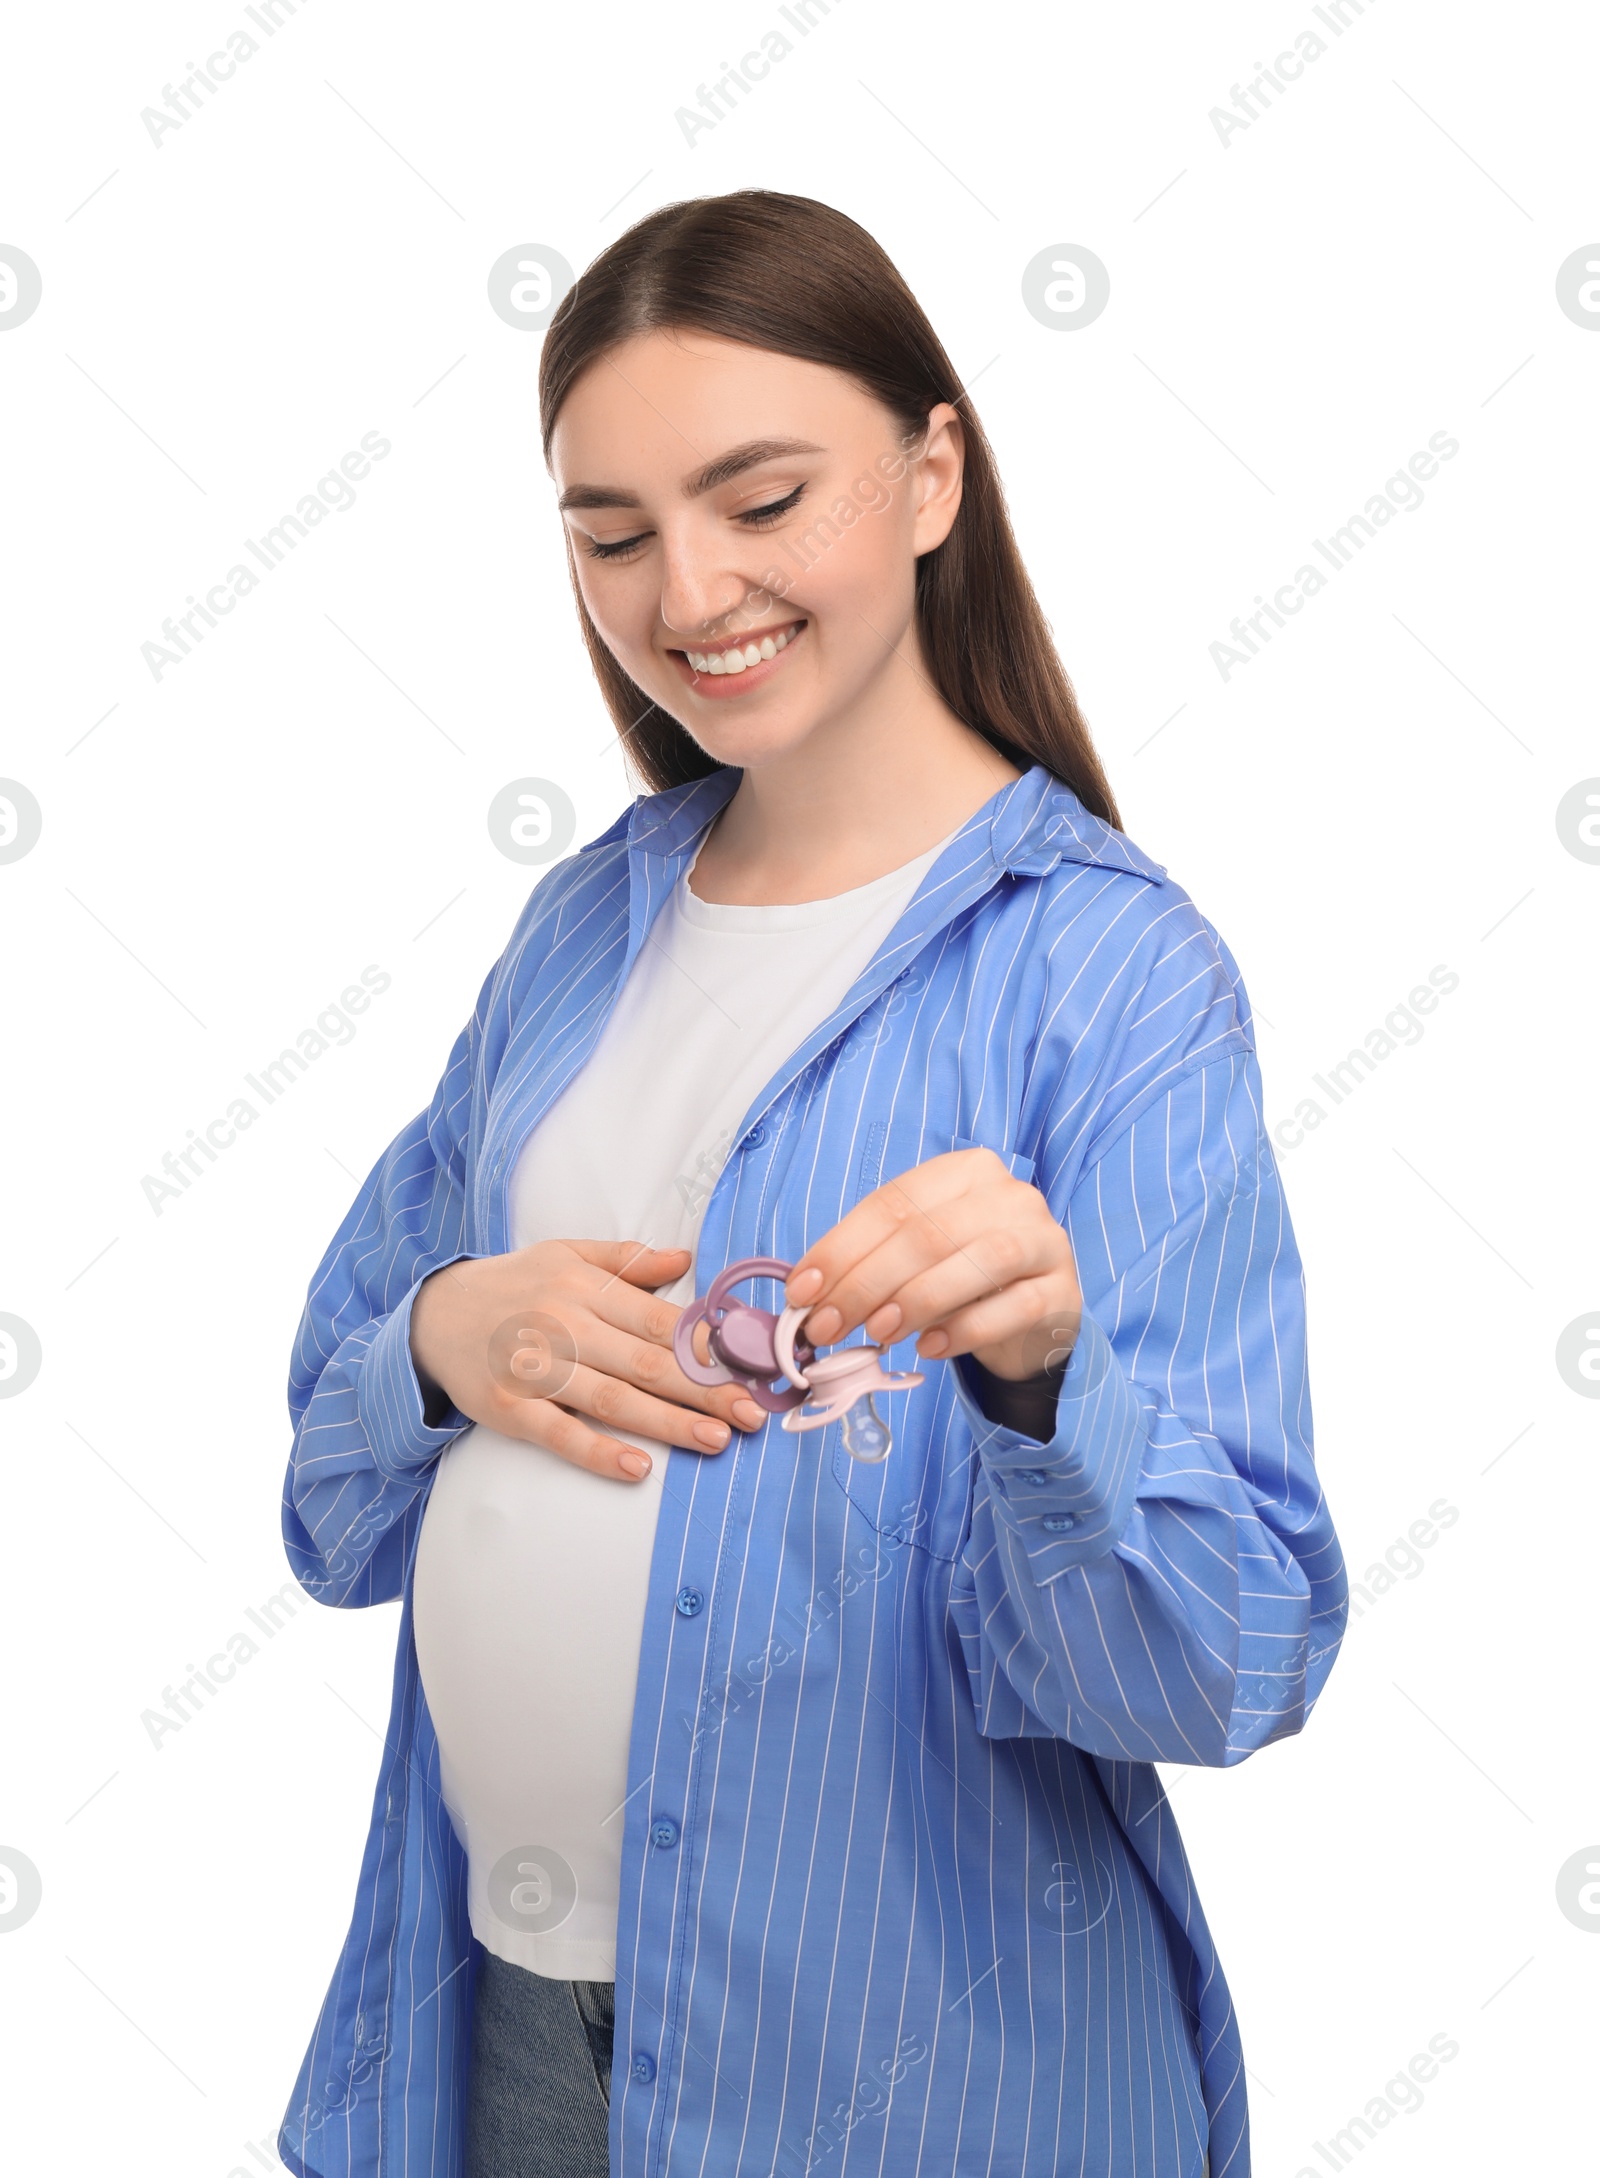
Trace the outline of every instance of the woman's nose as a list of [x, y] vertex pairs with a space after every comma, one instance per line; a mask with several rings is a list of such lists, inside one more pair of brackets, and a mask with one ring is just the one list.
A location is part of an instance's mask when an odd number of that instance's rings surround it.
[[738, 609], [758, 592], [750, 581], [706, 550], [687, 543], [668, 544], [664, 552], [665, 565], [660, 609], [664, 623], [675, 633], [703, 640], [714, 631], [723, 632], [725, 623], [736, 622]]

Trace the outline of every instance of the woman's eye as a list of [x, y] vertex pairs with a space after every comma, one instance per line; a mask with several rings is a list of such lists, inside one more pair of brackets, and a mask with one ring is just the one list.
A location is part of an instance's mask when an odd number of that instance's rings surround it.
[[597, 559], [608, 560], [626, 556], [647, 540], [648, 532], [633, 537], [613, 542], [589, 541], [586, 548], [589, 555]]
[[[781, 498], [760, 507], [740, 512], [734, 519], [749, 527], [760, 528], [768, 526], [794, 507], [800, 500], [806, 488], [803, 482]], [[589, 556], [602, 561], [626, 558], [647, 542], [651, 533], [647, 532], [608, 543], [590, 538], [584, 549]]]
[[742, 512], [736, 519], [750, 526], [764, 526], [791, 509], [800, 499], [806, 487], [803, 482], [782, 498], [763, 507]]

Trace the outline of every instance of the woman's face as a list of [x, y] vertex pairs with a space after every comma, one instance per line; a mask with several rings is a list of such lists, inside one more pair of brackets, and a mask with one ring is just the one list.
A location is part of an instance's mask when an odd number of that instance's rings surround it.
[[672, 330], [635, 337], [590, 365], [566, 398], [552, 436], [551, 461], [584, 601], [604, 642], [632, 678], [717, 761], [738, 766], [791, 749], [828, 724], [844, 725], [923, 670], [914, 617], [915, 559], [944, 540], [960, 504], [960, 419], [948, 403], [932, 409], [928, 431], [909, 440], [896, 418], [852, 380], [831, 368], [698, 332]]

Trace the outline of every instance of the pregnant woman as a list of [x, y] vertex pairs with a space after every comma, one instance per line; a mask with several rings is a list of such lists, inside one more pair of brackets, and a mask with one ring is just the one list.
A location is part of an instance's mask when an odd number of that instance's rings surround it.
[[[1305, 1724], [1344, 1626], [1344, 1573], [1312, 1460], [1302, 1271], [1267, 1133], [1249, 1003], [1231, 953], [1186, 892], [1128, 838], [1018, 555], [987, 441], [933, 328], [879, 247], [849, 218], [806, 198], [751, 191], [654, 212], [588, 267], [546, 333], [539, 396], [583, 633], [627, 762], [648, 791], [537, 883], [430, 1100], [370, 1172], [314, 1276], [294, 1355], [284, 1535], [298, 1580], [330, 1606], [402, 1600], [393, 1703], [352, 1921], [279, 2140], [302, 2178], [848, 2178], [1243, 2178], [1250, 2160], [1241, 2032], [1154, 1763], [1230, 1766]], [[813, 1364], [877, 1344], [889, 1445], [836, 1419], [798, 1429], [675, 1328], [724, 1270], [768, 1258], [738, 1299], [798, 1326], [802, 1410]]]

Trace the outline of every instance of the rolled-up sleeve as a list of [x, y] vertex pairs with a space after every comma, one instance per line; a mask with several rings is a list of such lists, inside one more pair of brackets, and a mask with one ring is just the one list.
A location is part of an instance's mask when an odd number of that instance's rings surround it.
[[1224, 1766], [1301, 1727], [1331, 1666], [1347, 1613], [1344, 1567], [1312, 1456], [1303, 1272], [1265, 1122], [1255, 1053], [1238, 1049], [1177, 1073], [1074, 1176], [1069, 1200], [1050, 1204], [1072, 1242], [1085, 1304], [1047, 1444], [987, 1419], [969, 1365], [955, 1364], [958, 1393], [978, 1446], [979, 1464], [964, 1570], [975, 1592], [988, 1732], [1047, 1730], [1099, 1756]]

